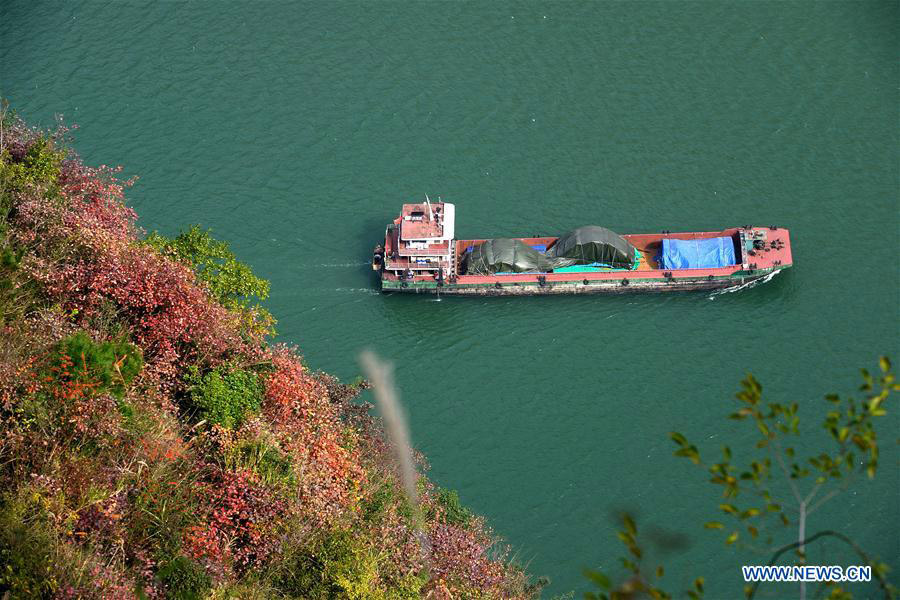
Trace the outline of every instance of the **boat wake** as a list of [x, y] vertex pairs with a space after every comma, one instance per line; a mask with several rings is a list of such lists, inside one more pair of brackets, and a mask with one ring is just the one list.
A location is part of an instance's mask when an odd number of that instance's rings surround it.
[[309, 265], [300, 265], [308, 268], [342, 268], [357, 267], [371, 264], [368, 262], [360, 261], [358, 262], [336, 263], [328, 263]]
[[782, 270], [776, 270], [761, 278], [750, 281], [743, 284], [717, 290], [711, 293], [708, 298], [709, 300], [713, 300], [719, 295], [741, 291], [766, 283], [772, 280]]
[[380, 295], [381, 293], [379, 290], [371, 288], [334, 288], [334, 292], [349, 293], [361, 293], [371, 295]]

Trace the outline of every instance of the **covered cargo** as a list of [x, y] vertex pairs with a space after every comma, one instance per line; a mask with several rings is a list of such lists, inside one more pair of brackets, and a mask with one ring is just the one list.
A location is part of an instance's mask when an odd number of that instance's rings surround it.
[[731, 237], [717, 237], [712, 238], [685, 240], [663, 238], [661, 251], [662, 268], [672, 269], [714, 268], [735, 265], [735, 257], [734, 244]]
[[630, 269], [634, 267], [636, 259], [636, 249], [626, 240], [611, 230], [598, 226], [583, 226], [569, 232], [560, 237], [546, 253], [549, 258], [565, 258], [570, 259], [581, 265], [600, 264], [615, 268]]
[[553, 258], [546, 256], [534, 248], [517, 239], [503, 238], [486, 240], [482, 243], [471, 248], [466, 254], [465, 262], [467, 275], [490, 275], [500, 273], [545, 272], [556, 268], [571, 265], [574, 261], [564, 258]]

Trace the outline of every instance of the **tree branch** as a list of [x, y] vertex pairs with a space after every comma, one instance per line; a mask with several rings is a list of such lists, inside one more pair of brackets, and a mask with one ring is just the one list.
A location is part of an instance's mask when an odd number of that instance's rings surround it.
[[[782, 455], [782, 450], [777, 438], [773, 437], [771, 440], [772, 443], [767, 445], [771, 454], [773, 454], [781, 467], [793, 492], [798, 504], [802, 504], [803, 500], [799, 491], [799, 490], [791, 477], [786, 465], [784, 462]], [[773, 443], [777, 448], [774, 452], [772, 448]]]
[[[767, 564], [768, 567], [774, 565], [780, 556], [789, 551], [809, 544], [818, 539], [824, 537], [834, 537], [846, 543], [870, 566], [884, 594], [885, 599], [890, 600], [891, 596], [888, 584], [881, 573], [875, 567], [874, 562], [865, 551], [849, 538], [841, 533], [830, 530], [823, 530], [805, 539], [784, 546], [775, 552]], [[748, 595], [748, 600], [752, 600], [761, 582], [757, 581], [753, 583], [750, 593]]]

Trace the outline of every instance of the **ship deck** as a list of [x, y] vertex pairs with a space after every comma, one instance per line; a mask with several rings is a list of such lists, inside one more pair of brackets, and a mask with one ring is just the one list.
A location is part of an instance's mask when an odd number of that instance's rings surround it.
[[[625, 239], [641, 252], [641, 259], [637, 269], [581, 272], [549, 273], [528, 273], [477, 275], [460, 274], [456, 278], [456, 284], [485, 285], [512, 283], [532, 283], [540, 281], [565, 283], [587, 281], [624, 280], [634, 281], [651, 279], [680, 278], [722, 278], [749, 271], [754, 273], [792, 265], [792, 259], [788, 229], [761, 227], [750, 228], [733, 228], [712, 232], [698, 232], [638, 234], [622, 235]], [[738, 264], [717, 268], [666, 270], [660, 269], [655, 259], [664, 238], [687, 240], [731, 236], [735, 241], [735, 254]], [[766, 248], [749, 255], [740, 244], [741, 231], [748, 235], [757, 235], [766, 240]], [[456, 268], [454, 272], [459, 273], [460, 262], [468, 246], [482, 244], [486, 239], [472, 239], [455, 241]], [[549, 248], [558, 238], [553, 236], [516, 238], [529, 245], [543, 245]], [[410, 279], [402, 279], [389, 273], [382, 273], [385, 281], [434, 282], [434, 277], [430, 275], [415, 275]]]

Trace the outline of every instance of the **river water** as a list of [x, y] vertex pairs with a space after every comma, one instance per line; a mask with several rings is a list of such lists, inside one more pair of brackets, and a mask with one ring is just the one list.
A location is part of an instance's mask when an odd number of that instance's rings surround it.
[[[628, 508], [649, 533], [681, 532], [688, 544], [662, 558], [668, 567], [663, 586], [677, 593], [699, 574], [707, 577], [708, 599], [740, 596], [740, 564], [764, 563], [769, 555], [724, 546], [719, 532], [704, 531], [701, 523], [716, 517], [717, 493], [701, 470], [673, 456], [667, 432], [678, 429], [710, 453], [726, 443], [745, 456], [756, 439], [748, 424], [728, 422], [739, 380], [750, 371], [761, 380], [770, 398], [800, 404], [804, 431], [818, 432], [826, 392], [855, 390], [859, 367], [876, 367], [877, 355], [898, 353], [898, 65], [898, 3], [871, 2], [505, 2], [491, 3], [323, 2], [51, 3], [6, 1], [0, 6], [0, 90], [27, 120], [49, 126], [56, 112], [81, 125], [76, 145], [88, 164], [120, 164], [141, 179], [128, 195], [145, 228], [171, 234], [190, 223], [203, 223], [273, 285], [269, 307], [279, 320], [280, 339], [300, 345], [310, 365], [350, 379], [358, 375], [357, 353], [368, 346], [395, 362], [416, 445], [430, 459], [432, 477], [485, 517], [534, 574], [552, 578], [547, 595], [587, 589], [580, 571], [589, 565], [620, 574], [613, 512]], [[767, 284], [728, 295], [433, 299], [379, 295], [367, 263], [371, 249], [402, 204], [426, 194], [456, 203], [459, 237], [556, 234], [582, 224], [601, 224], [623, 233], [715, 229], [749, 223], [790, 227], [796, 267]], [[899, 568], [897, 404], [883, 424], [883, 467], [874, 481], [860, 481], [813, 517], [808, 530], [838, 529]], [[850, 565], [859, 561], [830, 541], [810, 557], [813, 563]], [[765, 597], [795, 595], [792, 586], [762, 587]]]

